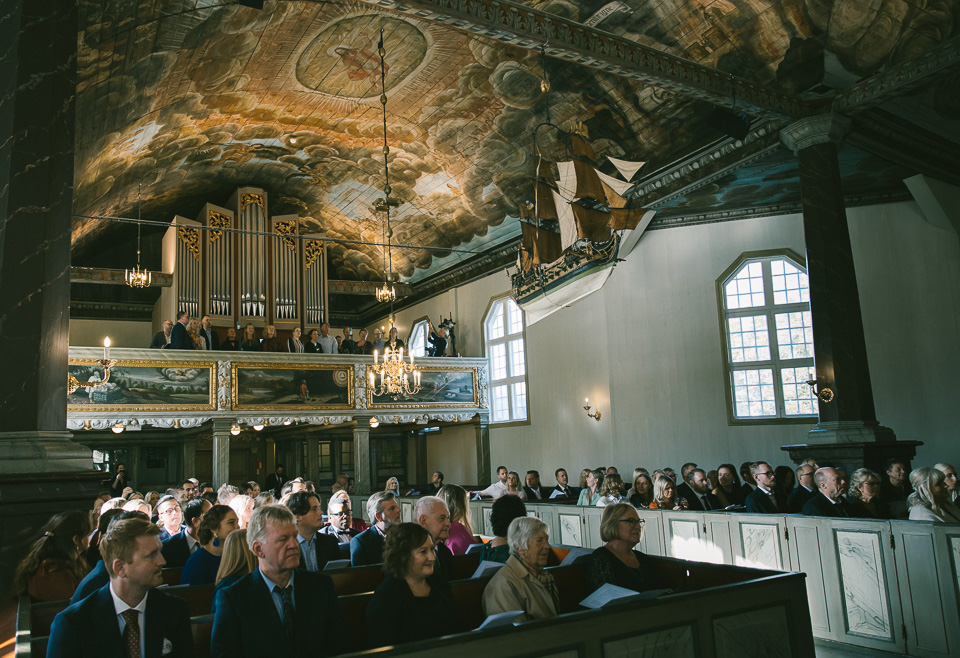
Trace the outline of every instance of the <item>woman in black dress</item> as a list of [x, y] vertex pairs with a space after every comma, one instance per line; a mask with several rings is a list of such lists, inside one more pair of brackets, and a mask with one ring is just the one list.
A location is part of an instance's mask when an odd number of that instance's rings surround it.
[[600, 526], [601, 539], [607, 542], [593, 552], [587, 568], [587, 582], [591, 592], [607, 583], [638, 592], [665, 588], [664, 582], [651, 563], [650, 558], [634, 548], [640, 541], [643, 523], [634, 507], [626, 503], [618, 503], [604, 508]]
[[434, 542], [428, 531], [415, 523], [402, 523], [389, 528], [385, 540], [383, 556], [384, 581], [378, 586], [366, 608], [365, 615], [367, 634], [371, 648], [427, 639], [460, 632], [466, 630], [448, 584], [432, 580], [436, 558], [433, 548]]

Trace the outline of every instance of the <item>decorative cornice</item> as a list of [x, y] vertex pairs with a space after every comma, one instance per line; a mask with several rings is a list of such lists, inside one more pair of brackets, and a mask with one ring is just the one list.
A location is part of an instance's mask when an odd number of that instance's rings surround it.
[[[76, 283], [119, 285], [126, 285], [124, 270], [71, 266], [70, 271], [70, 283]], [[172, 275], [164, 272], [151, 272], [151, 282], [150, 287], [172, 287]]]
[[810, 105], [796, 98], [632, 41], [510, 0], [361, 0], [369, 4], [454, 28], [469, 34], [537, 51], [543, 45], [548, 55], [669, 90], [720, 106], [732, 107], [734, 95], [739, 109], [753, 116], [775, 119], [795, 118], [811, 114]]
[[[366, 281], [328, 280], [328, 290], [330, 294], [375, 295], [377, 289], [383, 285], [382, 282]], [[398, 297], [405, 297], [413, 294], [413, 288], [410, 284], [400, 283], [393, 283]]]
[[780, 140], [788, 148], [796, 152], [813, 145], [828, 143], [840, 144], [850, 130], [851, 124], [851, 118], [835, 113], [803, 117], [780, 130]]
[[137, 303], [133, 302], [89, 302], [71, 299], [70, 304], [70, 318], [75, 319], [106, 319], [115, 320], [119, 318], [126, 319], [141, 319], [152, 320], [154, 303], [150, 302]]
[[837, 95], [833, 100], [832, 112], [848, 114], [858, 113], [876, 106], [893, 97], [902, 95], [916, 88], [930, 83], [941, 76], [950, 73], [960, 62], [960, 36], [942, 42], [925, 52], [899, 63], [857, 83]]

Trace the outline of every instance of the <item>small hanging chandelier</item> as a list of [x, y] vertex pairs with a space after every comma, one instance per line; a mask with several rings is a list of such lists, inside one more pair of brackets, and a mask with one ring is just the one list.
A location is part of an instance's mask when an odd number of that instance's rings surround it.
[[388, 160], [389, 148], [387, 141], [386, 105], [387, 99], [385, 85], [385, 51], [383, 37], [383, 28], [381, 28], [380, 40], [378, 44], [378, 50], [381, 62], [381, 71], [382, 93], [380, 100], [382, 107], [383, 147], [385, 184], [383, 189], [385, 196], [374, 203], [374, 211], [378, 213], [384, 213], [384, 230], [387, 243], [384, 266], [385, 276], [383, 286], [376, 289], [376, 297], [379, 303], [393, 302], [397, 299], [396, 289], [392, 282], [392, 229], [390, 225], [390, 209], [399, 207], [401, 201], [390, 196], [392, 189], [390, 185]]
[[148, 271], [142, 270], [140, 266], [141, 246], [141, 185], [138, 183], [138, 212], [137, 235], [137, 262], [136, 267], [132, 270], [125, 270], [125, 281], [128, 286], [136, 288], [141, 288], [150, 287], [152, 280], [152, 274]]

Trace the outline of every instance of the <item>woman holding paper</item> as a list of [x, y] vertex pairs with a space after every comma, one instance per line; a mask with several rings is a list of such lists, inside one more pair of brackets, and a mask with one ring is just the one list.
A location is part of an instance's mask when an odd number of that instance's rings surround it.
[[634, 549], [641, 539], [643, 524], [636, 509], [630, 504], [620, 503], [606, 507], [601, 518], [600, 535], [605, 544], [594, 551], [587, 568], [587, 581], [591, 592], [605, 584], [609, 584], [639, 592], [652, 589], [661, 589], [666, 587], [647, 555]]
[[483, 609], [486, 616], [511, 611], [522, 610], [524, 614], [518, 618], [521, 622], [553, 617], [559, 614], [559, 597], [553, 577], [544, 570], [550, 554], [548, 527], [545, 523], [534, 517], [521, 517], [513, 520], [508, 529], [508, 540], [511, 555], [503, 567], [498, 570], [485, 589], [483, 595]]
[[365, 610], [366, 632], [371, 648], [427, 639], [460, 632], [466, 630], [448, 585], [431, 581], [436, 560], [433, 538], [427, 530], [415, 523], [402, 523], [388, 528], [384, 544], [383, 563], [385, 577], [372, 596]]

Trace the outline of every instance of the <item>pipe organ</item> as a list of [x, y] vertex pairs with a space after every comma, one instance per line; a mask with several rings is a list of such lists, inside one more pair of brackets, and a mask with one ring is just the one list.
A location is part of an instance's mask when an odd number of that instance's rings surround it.
[[171, 262], [174, 279], [173, 293], [163, 306], [165, 315], [173, 317], [178, 309], [186, 310], [193, 317], [210, 315], [215, 324], [241, 325], [250, 322], [258, 325], [273, 324], [285, 328], [319, 326], [327, 317], [328, 298], [325, 247], [322, 234], [303, 234], [298, 215], [269, 216], [266, 191], [258, 188], [245, 187], [236, 190], [226, 208], [206, 203], [195, 221], [176, 215], [164, 241], [164, 262]]

